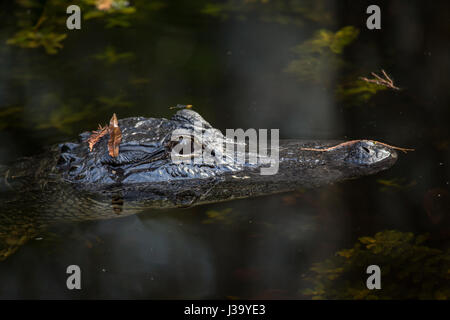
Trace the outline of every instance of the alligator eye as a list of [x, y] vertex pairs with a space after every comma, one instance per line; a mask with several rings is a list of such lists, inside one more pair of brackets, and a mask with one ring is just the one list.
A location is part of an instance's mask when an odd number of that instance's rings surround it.
[[204, 148], [203, 144], [199, 141], [194, 136], [190, 135], [182, 135], [178, 136], [178, 141], [171, 140], [168, 145], [172, 152], [177, 153], [175, 154], [187, 156], [192, 155], [199, 151], [201, 152]]

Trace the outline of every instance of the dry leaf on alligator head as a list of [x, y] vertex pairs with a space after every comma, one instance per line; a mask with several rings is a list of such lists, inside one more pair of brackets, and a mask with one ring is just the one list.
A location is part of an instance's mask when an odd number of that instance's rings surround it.
[[100, 124], [98, 130], [92, 132], [91, 136], [88, 138], [87, 143], [88, 141], [90, 151], [92, 151], [92, 150], [94, 146], [100, 139], [102, 137], [108, 133], [108, 128], [107, 126], [103, 127]]
[[110, 137], [109, 136], [108, 147], [109, 155], [112, 157], [117, 157], [119, 154], [119, 146], [121, 142], [122, 136], [121, 131], [119, 127], [117, 118], [115, 113], [114, 113], [110, 121], [109, 127], [108, 129]]

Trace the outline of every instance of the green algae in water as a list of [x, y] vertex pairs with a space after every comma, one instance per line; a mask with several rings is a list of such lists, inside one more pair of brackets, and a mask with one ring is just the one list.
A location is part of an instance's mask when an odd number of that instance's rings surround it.
[[[315, 264], [311, 267], [309, 276], [305, 279], [310, 285], [307, 289], [303, 290], [302, 294], [313, 299], [450, 299], [450, 249], [444, 250], [426, 246], [427, 235], [416, 236], [412, 233], [408, 233], [392, 230], [378, 232], [374, 237], [361, 237], [353, 248], [339, 251], [335, 256], [324, 261]], [[366, 268], [372, 264], [380, 266], [381, 272], [381, 290], [369, 290], [366, 286], [366, 280], [370, 275], [366, 273]]]
[[95, 59], [103, 61], [106, 64], [110, 65], [115, 64], [121, 61], [126, 61], [130, 59], [134, 58], [134, 54], [131, 52], [117, 52], [115, 48], [112, 46], [107, 46], [104, 52], [96, 54], [94, 57]]
[[380, 91], [383, 91], [388, 89], [387, 87], [372, 83], [368, 82], [358, 79], [359, 80], [350, 81], [346, 83], [338, 85], [335, 91], [335, 93], [337, 100], [344, 102], [346, 106], [361, 106], [365, 105], [375, 95]]
[[334, 33], [331, 31], [323, 29], [316, 32], [312, 38], [293, 48], [294, 53], [297, 55], [297, 58], [290, 62], [284, 71], [295, 75], [301, 81], [305, 81], [319, 83], [328, 83], [330, 80], [330, 74], [333, 75], [344, 65], [344, 61], [340, 56], [343, 52], [344, 48], [352, 43], [358, 36], [359, 30], [352, 26], [347, 26]]
[[11, 38], [7, 40], [7, 44], [14, 45], [24, 48], [36, 48], [42, 46], [45, 50], [48, 55], [57, 54], [58, 52], [63, 46], [61, 42], [68, 36], [64, 33], [57, 33], [53, 32], [49, 29], [44, 30], [40, 30], [26, 29], [18, 32]]
[[[43, 47], [48, 55], [54, 55], [60, 52], [63, 47], [63, 42], [68, 36], [66, 25], [66, 20], [68, 15], [60, 13], [65, 13], [67, 7], [73, 3], [69, 1], [53, 0], [46, 1], [45, 4], [33, 0], [17, 2], [20, 8], [16, 13], [18, 30], [7, 39], [6, 44], [11, 45], [18, 46], [22, 48], [36, 48]], [[86, 20], [95, 19], [104, 20], [106, 28], [119, 27], [129, 27], [135, 12], [136, 8], [121, 0], [111, 1], [111, 8], [107, 10], [99, 10], [96, 6], [97, 4], [95, 0], [84, 0], [77, 3], [81, 10], [81, 19]]]

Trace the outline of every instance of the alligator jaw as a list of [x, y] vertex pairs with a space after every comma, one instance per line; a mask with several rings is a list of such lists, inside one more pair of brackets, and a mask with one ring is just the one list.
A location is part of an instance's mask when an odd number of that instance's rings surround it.
[[388, 169], [394, 165], [397, 159], [397, 152], [393, 149], [386, 146], [374, 144], [371, 140], [361, 140], [355, 143], [324, 152], [303, 149], [307, 148], [324, 149], [339, 145], [343, 141], [321, 141], [281, 140], [279, 150], [279, 164], [278, 172], [273, 175], [260, 175], [260, 167], [247, 167], [239, 173], [229, 174], [210, 191], [207, 196], [208, 202], [214, 202], [214, 199], [223, 201], [238, 198], [244, 198], [293, 191], [303, 188], [309, 188], [318, 187], [346, 180], [374, 174]]
[[388, 147], [374, 144], [368, 140], [363, 140], [357, 143], [323, 152], [303, 149], [308, 148], [324, 149], [337, 145], [342, 141], [320, 141], [280, 140], [279, 153], [278, 173], [271, 175], [261, 175], [261, 167], [266, 165], [249, 165], [236, 172], [228, 172], [218, 176], [201, 179], [197, 178], [169, 181], [160, 181], [156, 183], [142, 183], [138, 185], [120, 186], [113, 190], [122, 192], [129, 200], [142, 201], [146, 207], [181, 207], [226, 201], [293, 191], [304, 188], [318, 187], [346, 180], [374, 174], [387, 169], [394, 165], [397, 159], [397, 154], [395, 150]]

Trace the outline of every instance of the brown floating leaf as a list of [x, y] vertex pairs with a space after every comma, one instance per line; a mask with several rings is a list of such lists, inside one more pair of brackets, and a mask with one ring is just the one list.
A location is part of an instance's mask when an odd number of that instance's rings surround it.
[[92, 151], [93, 147], [100, 139], [102, 137], [106, 134], [108, 133], [108, 128], [107, 126], [103, 127], [99, 124], [99, 126], [98, 130], [92, 132], [92, 135], [88, 138], [87, 143], [88, 141], [90, 151]]
[[115, 113], [114, 113], [110, 121], [109, 127], [108, 129], [110, 136], [108, 143], [108, 147], [109, 155], [112, 157], [117, 157], [119, 154], [119, 146], [121, 142], [122, 136], [121, 131], [118, 125], [118, 121]]

